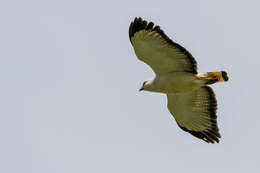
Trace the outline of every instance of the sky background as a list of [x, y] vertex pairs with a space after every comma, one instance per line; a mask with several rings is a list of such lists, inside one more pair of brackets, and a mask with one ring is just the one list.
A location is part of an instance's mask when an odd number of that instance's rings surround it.
[[[203, 0], [190, 1], [184, 0], [180, 1], [172, 0], [165, 1], [137, 0], [126, 1], [118, 0], [103, 1], [67, 0], [46, 0], [42, 1], [26, 0], [1, 0], [0, 5], [0, 105], [0, 173], [72, 173], [146, 173], [198, 172], [205, 173], [234, 172], [238, 173], [251, 172], [259, 172], [260, 143], [259, 86], [259, 43], [260, 37], [259, 10], [260, 2], [251, 0], [246, 1], [230, 0], [209, 1]], [[167, 109], [166, 95], [156, 93], [138, 92], [144, 80], [154, 77], [152, 70], [145, 64], [136, 58], [128, 37], [128, 28], [130, 23], [137, 15], [160, 26], [168, 36], [188, 49], [197, 60], [199, 72], [223, 70], [228, 72], [231, 81], [224, 83], [218, 83], [213, 86], [218, 102], [218, 123], [222, 137], [219, 144], [208, 144], [181, 130]]]

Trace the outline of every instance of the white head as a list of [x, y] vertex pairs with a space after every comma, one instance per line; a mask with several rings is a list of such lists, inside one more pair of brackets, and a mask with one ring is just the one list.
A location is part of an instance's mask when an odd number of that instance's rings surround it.
[[143, 90], [150, 91], [153, 89], [153, 80], [146, 80], [148, 81], [144, 81], [142, 87], [138, 90], [141, 91]]

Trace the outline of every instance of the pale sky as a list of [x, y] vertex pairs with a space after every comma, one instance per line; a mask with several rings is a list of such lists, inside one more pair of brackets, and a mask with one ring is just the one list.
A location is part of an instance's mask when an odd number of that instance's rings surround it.
[[[42, 1], [24, 0], [1, 0], [0, 5], [0, 102], [1, 106], [0, 113], [0, 172], [7, 173], [134, 173], [160, 173], [185, 172], [216, 173], [223, 172], [250, 173], [259, 172], [260, 121], [259, 108], [259, 72], [260, 62], [259, 54], [260, 26], [259, 21], [260, 13], [259, 8], [260, 2], [251, 0], [246, 1], [230, 0], [209, 1], [203, 0], [190, 1], [185, 0], [151, 1], [133, 0], [129, 1], [115, 0], [106, 1], [66, 0], [46, 0]], [[128, 37], [128, 28], [130, 23], [137, 15], [160, 26], [169, 37], [189, 50], [198, 62], [198, 72], [225, 70], [229, 73], [230, 81], [213, 85], [218, 101], [218, 123], [222, 137], [219, 144], [208, 144], [181, 130], [167, 109], [166, 96], [158, 93], [138, 92], [144, 80], [154, 77], [152, 70], [145, 64], [136, 58]]]

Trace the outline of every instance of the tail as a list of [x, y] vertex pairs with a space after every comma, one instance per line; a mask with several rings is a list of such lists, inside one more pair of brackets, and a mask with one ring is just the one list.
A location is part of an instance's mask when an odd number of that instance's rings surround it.
[[229, 78], [228, 77], [226, 72], [224, 71], [219, 71], [215, 72], [212, 72], [200, 73], [196, 76], [201, 80], [203, 80], [207, 83], [205, 84], [212, 84], [218, 82], [224, 82], [228, 81]]

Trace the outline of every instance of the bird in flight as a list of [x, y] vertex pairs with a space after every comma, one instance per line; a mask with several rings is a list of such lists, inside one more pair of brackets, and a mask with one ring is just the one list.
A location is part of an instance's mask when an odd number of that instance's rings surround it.
[[197, 64], [194, 58], [185, 48], [171, 40], [160, 28], [159, 26], [154, 26], [154, 23], [146, 21], [139, 17], [134, 19], [129, 28], [129, 37], [137, 58], [150, 66], [155, 74], [155, 78], [144, 82], [140, 90], [163, 93], [167, 95], [168, 103], [168, 109], [175, 119], [179, 127], [192, 135], [209, 143], [218, 143], [221, 136], [218, 129], [216, 112], [217, 108], [217, 102], [212, 88], [208, 86], [217, 82], [223, 82], [228, 81], [227, 73], [224, 71], [197, 73]]

